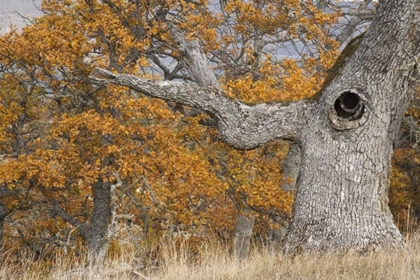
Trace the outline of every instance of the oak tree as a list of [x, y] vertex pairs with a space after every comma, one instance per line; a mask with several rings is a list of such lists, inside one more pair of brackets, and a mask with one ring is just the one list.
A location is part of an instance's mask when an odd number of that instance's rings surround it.
[[[314, 98], [286, 103], [266, 103], [250, 105], [228, 97], [218, 85], [217, 80], [198, 42], [176, 38], [181, 52], [187, 54], [189, 65], [196, 77], [205, 77], [209, 82], [197, 85], [183, 83], [151, 81], [134, 75], [118, 74], [97, 67], [91, 79], [99, 84], [115, 84], [125, 86], [147, 95], [201, 109], [210, 115], [224, 141], [239, 149], [253, 149], [275, 139], [286, 138], [301, 146], [301, 167], [297, 184], [297, 192], [293, 209], [293, 217], [285, 243], [285, 252], [329, 250], [327, 249], [353, 249], [361, 251], [372, 249], [401, 247], [404, 240], [393, 222], [387, 203], [391, 157], [404, 112], [419, 85], [418, 64], [420, 29], [420, 2], [416, 0], [399, 1], [381, 1], [368, 32], [351, 43], [346, 51], [347, 57], [337, 60], [333, 74], [328, 77], [319, 93]], [[173, 36], [180, 35], [173, 31]]]

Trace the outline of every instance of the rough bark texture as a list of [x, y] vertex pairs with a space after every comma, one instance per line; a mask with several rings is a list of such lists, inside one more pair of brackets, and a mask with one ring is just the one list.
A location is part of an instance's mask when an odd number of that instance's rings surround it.
[[[353, 249], [360, 251], [379, 248], [400, 247], [403, 243], [402, 236], [393, 223], [387, 204], [387, 197], [391, 155], [403, 114], [419, 84], [417, 56], [420, 52], [420, 0], [389, 0], [380, 2], [370, 29], [352, 55], [337, 62], [335, 77], [329, 77], [320, 93], [310, 100], [281, 104], [262, 104], [250, 106], [228, 98], [217, 88], [170, 82], [155, 82], [128, 75], [120, 75], [101, 69], [96, 69], [92, 81], [101, 84], [112, 83], [125, 86], [151, 96], [181, 103], [204, 110], [213, 117], [224, 140], [236, 148], [250, 149], [279, 138], [286, 138], [296, 142], [301, 146], [301, 168], [297, 182], [298, 189], [293, 210], [293, 218], [285, 243], [285, 252]], [[203, 55], [193, 59], [205, 60]]]
[[105, 80], [91, 76], [94, 82], [103, 84], [109, 82], [119, 85], [126, 86], [134, 90], [150, 96], [170, 101], [177, 102], [193, 107], [201, 109], [213, 117], [224, 141], [239, 149], [250, 149], [255, 148], [275, 139], [283, 138], [287, 139], [298, 140], [300, 134], [304, 113], [307, 103], [303, 101], [292, 102], [286, 105], [278, 103], [276, 104], [259, 104], [254, 106], [250, 106], [226, 96], [223, 92], [213, 88], [181, 83], [162, 81], [153, 81], [141, 78], [136, 76], [123, 74], [114, 74], [107, 70], [96, 68], [93, 74], [107, 79]]
[[287, 236], [285, 248], [286, 252], [305, 251], [316, 251], [324, 249], [348, 249], [365, 250], [383, 247], [397, 247], [403, 244], [402, 236], [394, 224], [387, 204], [390, 164], [394, 141], [397, 135], [403, 115], [418, 85], [410, 76], [417, 72], [413, 54], [419, 54], [420, 1], [382, 1], [369, 31], [354, 54], [345, 64], [341, 70], [325, 89], [319, 101], [307, 112], [302, 132], [302, 166], [293, 213], [293, 220]]
[[89, 261], [97, 261], [102, 259], [107, 251], [109, 243], [109, 241], [107, 237], [108, 233], [108, 228], [110, 224], [111, 220], [111, 191], [110, 184], [103, 182], [100, 180], [92, 186], [93, 197], [93, 203], [94, 207], [92, 213], [91, 220], [88, 237], [88, 243]]

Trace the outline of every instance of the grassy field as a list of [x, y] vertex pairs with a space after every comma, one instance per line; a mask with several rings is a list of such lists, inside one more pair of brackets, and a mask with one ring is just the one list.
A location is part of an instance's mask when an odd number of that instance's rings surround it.
[[409, 239], [406, 250], [392, 252], [370, 253], [365, 255], [355, 254], [340, 255], [334, 254], [303, 255], [292, 258], [283, 255], [267, 248], [257, 248], [253, 250], [247, 260], [240, 262], [232, 258], [225, 248], [208, 247], [200, 258], [193, 261], [185, 255], [183, 250], [174, 250], [169, 243], [158, 265], [142, 265], [140, 260], [136, 259], [133, 252], [125, 254], [118, 258], [108, 259], [101, 265], [85, 266], [82, 261], [69, 257], [60, 258], [50, 263], [40, 262], [22, 261], [18, 264], [4, 264], [0, 269], [0, 279], [18, 279], [22, 280], [39, 279], [141, 279], [236, 279], [240, 280], [271, 279], [408, 279], [420, 279], [420, 234]]

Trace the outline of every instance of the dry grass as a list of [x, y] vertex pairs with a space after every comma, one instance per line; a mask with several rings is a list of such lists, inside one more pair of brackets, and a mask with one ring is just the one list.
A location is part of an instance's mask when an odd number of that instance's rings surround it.
[[198, 279], [304, 279], [420, 279], [420, 236], [415, 236], [408, 242], [406, 250], [394, 252], [371, 253], [363, 256], [356, 254], [339, 255], [335, 254], [303, 255], [293, 258], [287, 257], [266, 248], [260, 248], [253, 251], [247, 260], [239, 262], [231, 258], [226, 249], [215, 246], [207, 246], [200, 258], [193, 261], [188, 257], [185, 249], [175, 250], [171, 244], [167, 245], [158, 266], [142, 266], [136, 258], [134, 252], [129, 252], [122, 257], [106, 260], [103, 265], [91, 266], [87, 268], [82, 261], [69, 257], [59, 258], [51, 264], [36, 262], [24, 261], [17, 265], [10, 264], [0, 267], [0, 279], [20, 279], [24, 280], [35, 279], [98, 279], [102, 280], [111, 279]]

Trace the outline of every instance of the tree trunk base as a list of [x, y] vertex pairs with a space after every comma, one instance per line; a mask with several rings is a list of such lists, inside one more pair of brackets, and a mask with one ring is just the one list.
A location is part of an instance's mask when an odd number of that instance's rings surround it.
[[356, 222], [350, 223], [346, 223], [346, 219], [341, 219], [337, 217], [326, 219], [304, 219], [294, 220], [291, 225], [285, 241], [283, 250], [287, 254], [295, 254], [303, 252], [307, 252], [338, 251], [343, 252], [350, 251], [364, 253], [374, 251], [403, 248], [405, 244], [404, 240], [397, 227], [393, 224], [392, 219], [385, 215], [381, 215], [383, 216], [369, 219], [362, 216]]
[[237, 223], [235, 231], [234, 246], [234, 254], [236, 258], [240, 261], [246, 259], [249, 253], [254, 223], [254, 218], [252, 215], [251, 217], [240, 214], [238, 214], [237, 219]]

